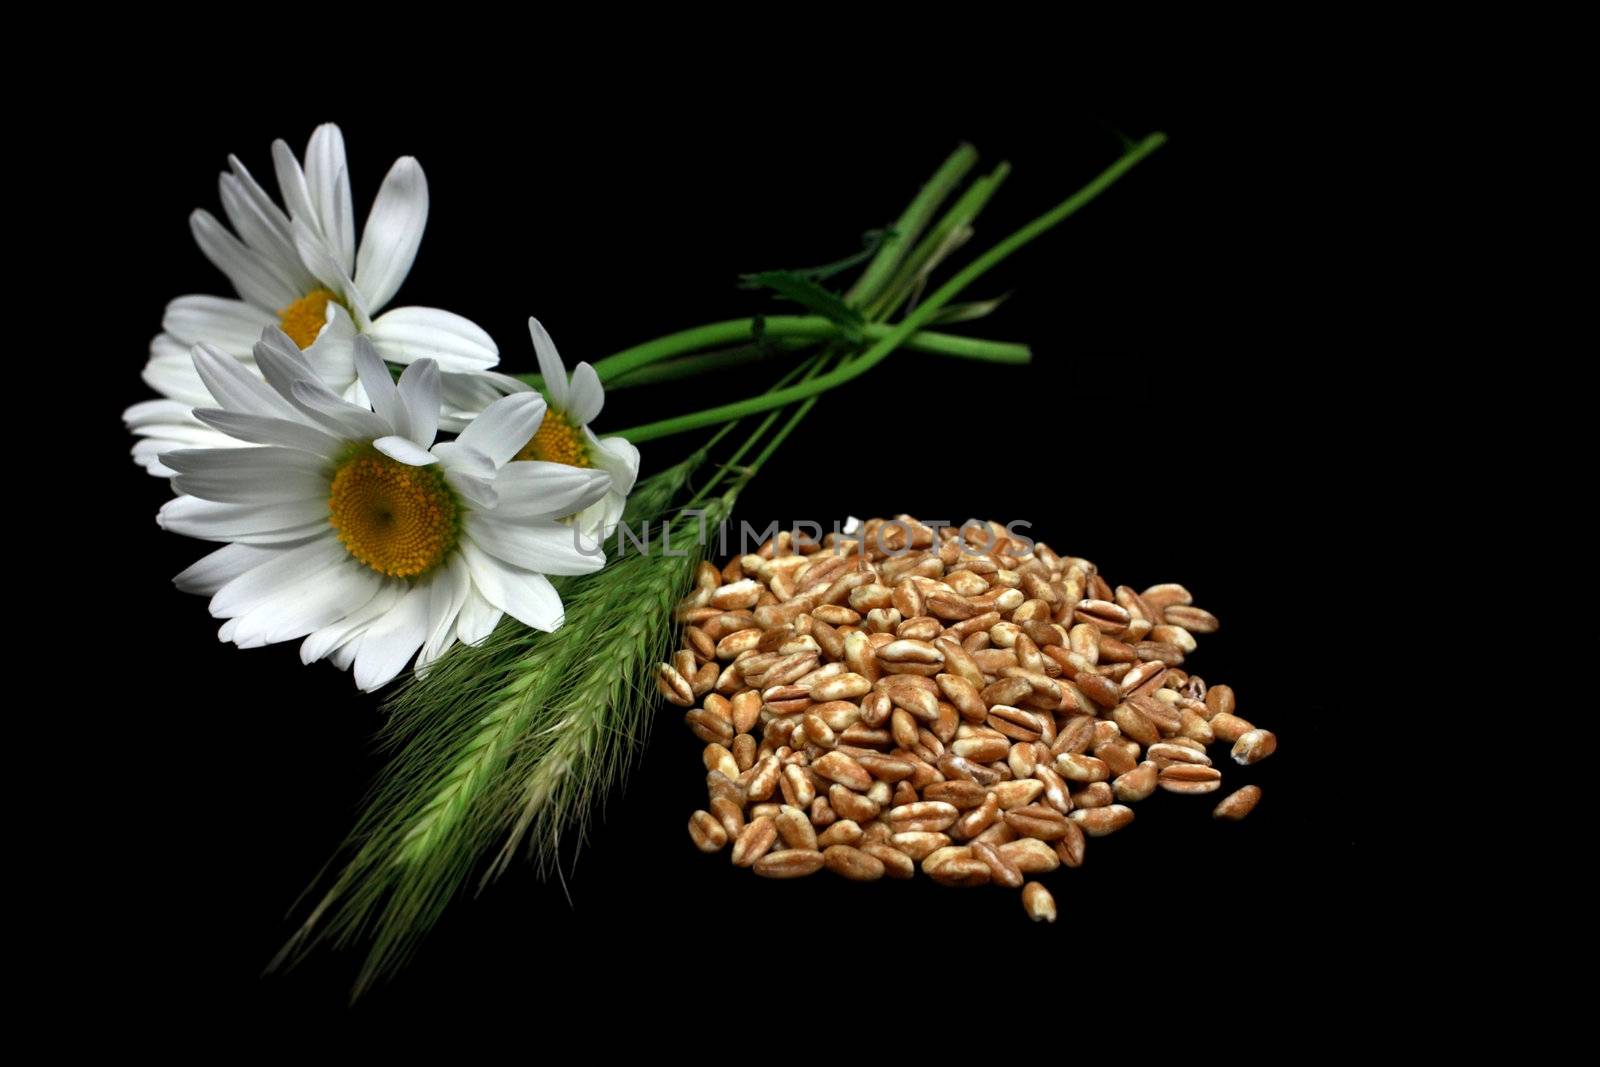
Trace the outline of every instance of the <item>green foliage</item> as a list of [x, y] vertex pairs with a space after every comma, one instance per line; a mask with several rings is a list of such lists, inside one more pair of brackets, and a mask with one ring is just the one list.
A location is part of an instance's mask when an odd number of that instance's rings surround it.
[[[672, 636], [671, 604], [685, 589], [696, 558], [662, 557], [658, 546], [653, 555], [624, 554], [595, 575], [554, 580], [566, 607], [566, 622], [552, 634], [538, 633], [507, 618], [480, 646], [456, 646], [420, 674], [408, 679], [389, 702], [390, 717], [379, 739], [392, 757], [344, 849], [345, 863], [309, 916], [273, 964], [291, 962], [321, 939], [340, 945], [366, 940], [371, 944], [356, 987], [357, 994], [398, 967], [466, 885], [523, 809], [507, 810], [505, 792], [513, 781], [525, 797], [547, 795], [561, 808], [548, 812], [540, 826], [564, 824], [590, 796], [572, 782], [614, 782], [626, 764], [635, 733], [606, 726], [618, 720], [638, 726], [655, 704], [633, 674], [649, 671]], [[636, 525], [665, 512], [706, 457], [703, 452], [636, 485], [625, 520]], [[583, 705], [583, 722], [573, 722], [571, 694], [583, 680], [593, 678], [601, 652], [627, 664], [628, 682], [610, 687], [609, 702]], [[617, 627], [617, 613], [641, 599], [650, 606], [640, 624]], [[540, 750], [530, 739], [568, 735], [583, 743]], [[524, 779], [507, 778], [511, 765]], [[576, 812], [579, 827], [587, 810]]]
[[849, 306], [836, 294], [826, 289], [812, 279], [791, 271], [768, 271], [744, 276], [750, 288], [768, 288], [779, 296], [826, 318], [842, 327], [850, 339], [859, 340], [859, 330], [865, 321], [860, 312]]
[[945, 324], [972, 321], [985, 317], [995, 311], [1010, 297], [1009, 293], [988, 300], [967, 302], [944, 307], [930, 321], [938, 324]]
[[[861, 251], [824, 265], [808, 268], [792, 268], [786, 272], [819, 282], [847, 271], [875, 257], [886, 244], [900, 236], [893, 228], [866, 231], [863, 237], [863, 247]], [[741, 288], [760, 288], [760, 285], [751, 281], [757, 274], [742, 274], [741, 279]]]

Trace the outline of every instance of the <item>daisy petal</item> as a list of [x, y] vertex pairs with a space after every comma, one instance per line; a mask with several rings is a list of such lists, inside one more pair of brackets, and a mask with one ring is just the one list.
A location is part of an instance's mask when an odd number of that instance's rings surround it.
[[498, 506], [498, 495], [495, 485], [496, 468], [493, 461], [468, 445], [463, 445], [459, 440], [435, 445], [431, 451], [446, 471], [450, 486], [470, 504], [477, 508], [488, 510]]
[[263, 309], [278, 310], [293, 302], [300, 295], [272, 270], [260, 254], [250, 249], [225, 229], [215, 217], [203, 210], [197, 210], [190, 215], [191, 230], [198, 245], [209, 260], [228, 277], [241, 297]]
[[327, 321], [315, 341], [301, 353], [317, 378], [329, 387], [330, 391], [343, 395], [358, 381], [354, 358], [354, 342], [358, 332], [347, 310], [338, 304], [330, 301], [327, 310]]
[[244, 301], [203, 295], [191, 295], [177, 298], [168, 304], [163, 317], [162, 328], [181, 342], [191, 345], [202, 341], [212, 344], [237, 357], [248, 356], [264, 328], [277, 323], [277, 317]]
[[373, 691], [395, 678], [416, 653], [427, 637], [429, 591], [426, 586], [415, 585], [407, 591], [396, 605], [372, 624], [364, 634], [353, 664], [355, 682], [362, 691]]
[[537, 519], [555, 519], [576, 513], [604, 496], [613, 483], [605, 471], [539, 461], [517, 461], [504, 465], [495, 481], [499, 502], [493, 514], [503, 520]]
[[261, 445], [275, 445], [301, 450], [329, 460], [343, 448], [342, 440], [300, 420], [255, 416], [215, 409], [201, 409], [194, 410], [195, 418], [238, 441]]
[[[308, 664], [324, 658], [348, 646], [353, 639], [359, 637], [372, 622], [383, 615], [395, 605], [407, 589], [401, 582], [386, 582], [381, 585], [378, 593], [363, 606], [341, 619], [307, 636], [301, 647], [301, 661]], [[341, 669], [347, 669], [349, 665], [348, 660], [341, 665]]]
[[564, 365], [550, 335], [536, 318], [529, 316], [529, 328], [537, 359], [544, 382], [544, 388], [552, 403], [559, 409], [566, 410], [569, 402], [569, 395], [567, 375]]
[[631, 493], [636, 482], [640, 464], [640, 455], [636, 446], [622, 437], [595, 438], [591, 432], [589, 437], [596, 466], [606, 471], [611, 477], [612, 491], [625, 497]]
[[470, 377], [488, 382], [501, 394], [506, 395], [515, 393], [535, 391], [532, 386], [516, 377], [491, 370], [475, 374]]
[[157, 437], [147, 437], [135, 443], [129, 451], [134, 460], [147, 474], [157, 478], [168, 479], [175, 473], [160, 462], [160, 455], [174, 448], [183, 447], [191, 442], [170, 441]]
[[247, 504], [285, 503], [303, 499], [326, 499], [329, 485], [324, 458], [311, 453], [274, 446], [256, 448], [182, 449], [162, 454], [162, 462], [178, 474], [173, 479], [174, 491], [214, 501]]
[[354, 564], [346, 550], [330, 532], [329, 536], [318, 538], [304, 544], [272, 551], [265, 560], [223, 585], [212, 597], [209, 606], [214, 617], [231, 618], [246, 612], [290, 583], [317, 576], [330, 568]]
[[209, 596], [233, 579], [263, 562], [275, 553], [275, 549], [243, 544], [229, 544], [208, 554], [173, 578], [176, 588], [184, 592]]
[[432, 452], [440, 461], [444, 469], [453, 477], [459, 475], [485, 479], [493, 483], [496, 472], [496, 464], [491, 458], [459, 440], [448, 442], [443, 442], [433, 447]]
[[610, 490], [597, 502], [584, 509], [576, 518], [577, 525], [592, 539], [604, 540], [612, 534], [625, 511], [628, 496], [636, 482], [639, 465], [639, 454], [637, 448], [623, 438], [617, 437], [598, 439], [585, 427], [584, 432], [589, 442], [590, 454], [596, 467], [605, 472], [610, 480]]
[[238, 448], [241, 443], [199, 421], [187, 405], [168, 400], [152, 400], [133, 405], [124, 412], [124, 421], [130, 431], [147, 439], [140, 444], [153, 445], [151, 438], [165, 438], [171, 442], [162, 451], [186, 447], [213, 448]]
[[626, 498], [614, 493], [607, 493], [601, 500], [581, 511], [573, 520], [583, 536], [582, 544], [602, 546], [614, 531], [626, 508]]
[[489, 457], [497, 467], [505, 466], [530, 441], [542, 422], [546, 408], [543, 398], [536, 392], [511, 394], [493, 402], [463, 430], [457, 440], [458, 444], [470, 447]]
[[411, 466], [426, 466], [438, 462], [437, 457], [408, 438], [395, 435], [390, 435], [373, 440], [373, 445], [379, 452], [401, 463]]
[[[230, 153], [228, 159], [231, 175], [223, 176], [233, 179], [229, 183], [245, 208], [264, 232], [256, 246], [265, 250], [270, 247], [269, 255], [289, 269], [297, 282], [308, 282], [312, 280], [298, 259], [293, 243], [289, 216], [279, 207], [238, 158]], [[247, 240], [254, 240], [246, 235]]]
[[344, 272], [348, 274], [353, 267], [355, 244], [352, 198], [344, 140], [337, 124], [326, 123], [317, 127], [310, 138], [305, 157], [305, 173], [309, 197], [323, 234]]
[[241, 413], [280, 418], [293, 418], [296, 413], [294, 408], [264, 380], [251, 372], [238, 360], [213, 346], [203, 344], [194, 346], [192, 357], [195, 370], [216, 402], [223, 407]]
[[382, 576], [352, 560], [312, 574], [297, 574], [238, 618], [233, 640], [240, 645], [263, 645], [297, 639], [336, 622], [359, 610], [373, 598], [384, 585]]
[[456, 622], [456, 637], [464, 644], [475, 645], [487, 638], [499, 623], [504, 614], [501, 610], [488, 602], [476, 589], [470, 587]]
[[[328, 386], [308, 364], [306, 355], [284, 336], [273, 337], [275, 331], [268, 330], [257, 347], [257, 364], [266, 380], [281, 394], [285, 395], [294, 407], [307, 421], [343, 438], [381, 436], [391, 432], [390, 426], [365, 403], [354, 404]], [[350, 374], [355, 375], [354, 346], [353, 341], [350, 347]]]
[[355, 279], [370, 311], [381, 309], [392, 298], [409, 272], [422, 238], [428, 212], [428, 189], [422, 169], [413, 157], [403, 157], [396, 161], [386, 177], [369, 214], [357, 255]]
[[359, 379], [372, 405], [373, 410], [390, 426], [395, 433], [407, 434], [409, 430], [409, 417], [390, 372], [367, 339], [358, 336], [354, 344], [354, 357]]
[[326, 499], [263, 505], [245, 505], [208, 501], [189, 496], [180, 496], [169, 501], [160, 508], [157, 519], [162, 528], [201, 540], [232, 541], [255, 544], [278, 544], [301, 540], [322, 531], [332, 537]]
[[441, 393], [440, 428], [458, 434], [490, 404], [509, 393], [531, 391], [531, 387], [514, 379], [518, 388], [507, 388], [500, 379], [508, 377], [491, 373], [468, 374], [441, 372]]
[[474, 511], [466, 516], [465, 533], [480, 549], [515, 567], [552, 575], [575, 575], [592, 573], [602, 568], [606, 560], [603, 552], [588, 553], [581, 549], [575, 539], [579, 536], [573, 527], [554, 523], [536, 524], [498, 520], [494, 513]]
[[308, 291], [313, 280], [304, 267], [293, 245], [287, 219], [270, 202], [263, 204], [255, 200], [236, 175], [224, 173], [219, 176], [219, 195], [227, 218], [246, 246], [259, 254], [263, 262], [279, 280], [292, 290]]
[[305, 175], [291, 148], [285, 141], [278, 139], [271, 146], [274, 166], [282, 198], [291, 218], [298, 218], [314, 222], [317, 217], [311, 198]]
[[564, 619], [564, 609], [559, 595], [548, 578], [542, 574], [533, 573], [519, 575], [507, 583], [506, 590], [509, 595], [504, 610], [526, 625], [541, 631], [552, 632], [560, 627]]
[[211, 405], [213, 399], [195, 369], [191, 353], [192, 345], [182, 344], [170, 335], [162, 334], [152, 339], [149, 359], [141, 373], [141, 378], [149, 387], [163, 396], [190, 405]]
[[128, 429], [135, 431], [144, 426], [191, 421], [191, 410], [190, 406], [177, 401], [165, 399], [153, 399], [136, 403], [124, 410], [123, 421]]
[[256, 362], [263, 375], [276, 391], [287, 397], [295, 409], [309, 421], [342, 438], [359, 439], [386, 435], [393, 430], [386, 421], [365, 406], [359, 407], [344, 400], [320, 380], [307, 362], [307, 358], [282, 331], [273, 327], [263, 332], [262, 340], [255, 346]]
[[545, 575], [512, 567], [469, 544], [463, 544], [463, 554], [471, 570], [474, 585], [488, 603], [530, 627], [547, 632], [556, 630], [563, 620], [563, 610], [559, 595]]
[[432, 577], [429, 587], [429, 637], [418, 654], [417, 665], [419, 670], [429, 664], [450, 647], [456, 638], [456, 622], [471, 587], [469, 568], [460, 554], [452, 554], [446, 567]]
[[588, 362], [581, 362], [574, 370], [570, 383], [567, 413], [576, 425], [586, 425], [601, 413], [604, 402], [604, 391], [596, 372]]
[[323, 235], [317, 231], [311, 222], [297, 216], [293, 222], [293, 234], [297, 253], [313, 275], [342, 301], [347, 304], [358, 321], [364, 323], [368, 316], [367, 307], [346, 270], [340, 264], [335, 253]]
[[277, 325], [271, 325], [264, 329], [252, 350], [263, 374], [282, 395], [286, 388], [280, 383], [301, 378], [315, 378], [315, 373], [304, 353], [292, 339]]
[[498, 349], [492, 338], [472, 321], [454, 313], [427, 307], [402, 307], [389, 310], [374, 319], [368, 332], [381, 355], [390, 362], [406, 364], [425, 357], [436, 359], [442, 370], [460, 372], [483, 371], [498, 364]]
[[401, 375], [397, 385], [398, 396], [405, 410], [411, 440], [424, 448], [431, 446], [437, 434], [441, 396], [441, 380], [438, 364], [431, 359], [424, 359], [409, 366]]
[[292, 383], [292, 393], [296, 402], [329, 432], [350, 440], [371, 439], [389, 435], [393, 429], [385, 420], [371, 411], [355, 406], [334, 395], [319, 383], [298, 379]]

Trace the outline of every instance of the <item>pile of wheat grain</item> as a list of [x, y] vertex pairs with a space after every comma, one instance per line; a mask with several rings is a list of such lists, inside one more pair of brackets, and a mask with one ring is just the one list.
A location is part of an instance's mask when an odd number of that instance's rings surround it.
[[[1233, 691], [1184, 671], [1185, 657], [1219, 624], [1178, 584], [1112, 588], [1089, 560], [1062, 556], [992, 523], [934, 528], [902, 515], [816, 542], [784, 533], [721, 569], [702, 563], [693, 592], [679, 606], [684, 648], [658, 670], [658, 685], [702, 742], [710, 803], [690, 817], [689, 834], [701, 851], [716, 852], [732, 842], [732, 862], [768, 877], [798, 877], [826, 868], [853, 880], [912, 877], [917, 865], [940, 885], [1022, 887], [1023, 906], [1034, 919], [1054, 920], [1055, 905], [1047, 889], [1025, 876], [1083, 863], [1086, 836], [1110, 835], [1134, 820], [1133, 805], [1160, 789], [1182, 794], [1215, 793], [1223, 780], [1206, 749], [1223, 742], [1240, 765], [1272, 754], [1277, 738], [1236, 715]], [[1246, 785], [1216, 805], [1216, 817], [1240, 820], [1260, 801], [1260, 788]]]

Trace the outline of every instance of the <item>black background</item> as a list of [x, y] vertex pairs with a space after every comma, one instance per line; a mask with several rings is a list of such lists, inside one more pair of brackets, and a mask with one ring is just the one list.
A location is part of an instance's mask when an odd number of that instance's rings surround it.
[[[355, 1006], [357, 1017], [537, 997], [540, 1011], [607, 998], [693, 1001], [798, 969], [827, 975], [842, 957], [877, 996], [911, 976], [1053, 967], [1090, 986], [1203, 974], [1209, 988], [1235, 980], [1284, 1004], [1302, 1001], [1315, 974], [1348, 958], [1369, 903], [1351, 875], [1366, 863], [1364, 826], [1338, 800], [1337, 725], [1351, 710], [1318, 643], [1328, 624], [1317, 608], [1357, 567], [1367, 536], [1353, 517], [1371, 502], [1370, 466], [1350, 458], [1349, 439], [1379, 416], [1375, 398], [1355, 385], [1342, 317], [1321, 301], [1339, 220], [1322, 207], [1341, 162], [1271, 94], [1223, 99], [1183, 91], [1087, 102], [1044, 80], [945, 99], [928, 86], [891, 107], [848, 96], [808, 99], [798, 114], [729, 92], [632, 94], [624, 108], [543, 93], [387, 108], [219, 103], [175, 132], [154, 119], [171, 100], [114, 101], [92, 143], [125, 171], [101, 268], [119, 280], [91, 329], [100, 381], [91, 433], [102, 457], [126, 452], [119, 411], [148, 393], [137, 378], [166, 300], [227, 288], [190, 241], [185, 216], [198, 205], [219, 213], [214, 177], [232, 151], [266, 182], [274, 136], [300, 149], [317, 121], [340, 121], [348, 142], [359, 219], [394, 156], [417, 155], [433, 194], [426, 240], [396, 303], [437, 305], [472, 317], [499, 341], [504, 370], [533, 369], [524, 317], [537, 313], [570, 363], [701, 322], [780, 308], [733, 285], [738, 271], [822, 263], [857, 249], [862, 231], [888, 223], [958, 140], [1015, 167], [957, 264], [1070, 193], [1118, 155], [1118, 137], [1165, 129], [1172, 141], [1082, 213], [984, 279], [971, 296], [1014, 295], [971, 333], [1032, 344], [1032, 366], [1001, 369], [904, 353], [826, 399], [742, 498], [738, 516], [754, 523], [895, 513], [1030, 520], [1034, 536], [1096, 561], [1114, 585], [1182, 581], [1224, 624], [1189, 661], [1194, 671], [1238, 690], [1242, 715], [1279, 733], [1280, 752], [1256, 768], [1226, 769], [1228, 787], [1259, 782], [1266, 799], [1244, 824], [1213, 824], [1210, 798], [1152, 797], [1126, 832], [1090, 842], [1085, 867], [1046, 877], [1062, 913], [1053, 928], [1027, 924], [1014, 892], [940, 890], [925, 879], [857, 887], [826, 877], [772, 884], [693, 851], [683, 827], [704, 796], [698, 744], [664, 706], [642, 763], [562, 886], [517, 869], [484, 895], [455, 905], [405, 973]], [[157, 530], [152, 516], [169, 491], [130, 463], [100, 460], [101, 524], [118, 544], [108, 670], [130, 687], [129, 712], [107, 729], [119, 773], [103, 842], [104, 892], [94, 904], [112, 939], [90, 951], [115, 995], [282, 1017], [343, 1014], [357, 955], [325, 952], [290, 974], [260, 977], [290, 927], [284, 914], [337, 848], [382, 764], [371, 744], [381, 705], [327, 665], [301, 667], [294, 645], [245, 652], [219, 643], [202, 599], [175, 592], [169, 578], [207, 548]], [[599, 433], [749, 392], [729, 380], [611, 394]], [[688, 438], [644, 445], [645, 474], [678, 456]], [[872, 462], [891, 451], [903, 458], [892, 478]]]

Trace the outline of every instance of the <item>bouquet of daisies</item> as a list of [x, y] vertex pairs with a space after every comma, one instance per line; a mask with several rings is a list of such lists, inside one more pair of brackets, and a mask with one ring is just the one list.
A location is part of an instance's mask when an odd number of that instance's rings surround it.
[[[395, 968], [451, 901], [525, 853], [546, 868], [556, 863], [635, 756], [657, 702], [657, 667], [673, 640], [673, 608], [692, 583], [712, 530], [730, 516], [739, 494], [825, 391], [866, 373], [900, 347], [982, 363], [1026, 363], [1028, 348], [937, 329], [983, 318], [996, 302], [956, 300], [992, 267], [1084, 206], [1163, 142], [1159, 133], [1132, 144], [1089, 184], [935, 284], [932, 276], [971, 240], [977, 219], [1008, 173], [1004, 164], [968, 183], [977, 153], [962, 145], [863, 253], [818, 269], [747, 274], [743, 282], [793, 304], [793, 313], [710, 322], [568, 369], [547, 330], [529, 318], [532, 373], [501, 373], [499, 345], [474, 322], [437, 307], [392, 306], [418, 253], [428, 215], [428, 186], [418, 161], [403, 157], [390, 168], [358, 233], [341, 130], [322, 125], [299, 158], [283, 140], [271, 145], [276, 198], [234, 156], [219, 180], [224, 222], [202, 208], [190, 217], [195, 243], [231, 284], [234, 296], [184, 295], [169, 303], [142, 377], [159, 396], [126, 409], [135, 461], [174, 490], [157, 517], [163, 529], [217, 545], [174, 579], [180, 591], [205, 596], [222, 638], [243, 648], [298, 640], [303, 663], [328, 660], [367, 692], [391, 685], [383, 734], [392, 757], [330, 878], [279, 959], [292, 960], [323, 939], [367, 945], [362, 986]], [[594, 429], [608, 390], [737, 368], [744, 382], [771, 366], [771, 386], [744, 399], [599, 436]], [[652, 472], [636, 446], [673, 434], [707, 434], [687, 459]]]

